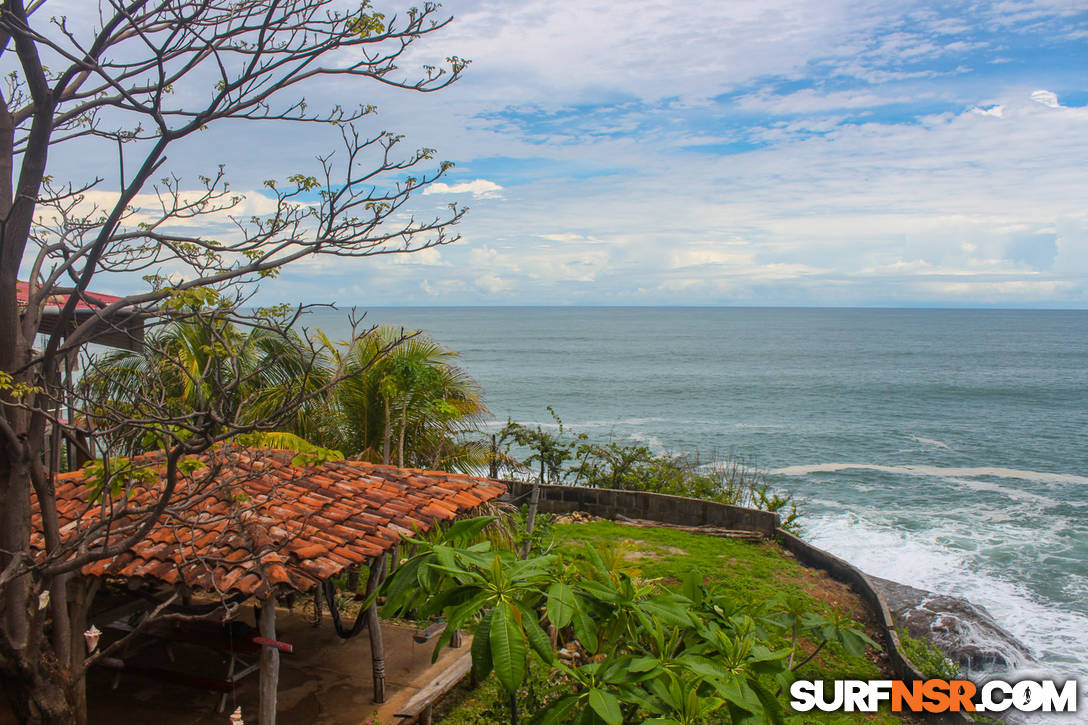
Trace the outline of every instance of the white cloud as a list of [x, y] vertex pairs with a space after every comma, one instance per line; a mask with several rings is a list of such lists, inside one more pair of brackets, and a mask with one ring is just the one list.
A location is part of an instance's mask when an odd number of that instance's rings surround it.
[[731, 245], [730, 247], [709, 247], [705, 246], [693, 248], [675, 250], [669, 256], [669, 267], [674, 268], [682, 268], [712, 265], [716, 266], [739, 265], [750, 266], [753, 258], [752, 251], [743, 247], [735, 248]]
[[512, 286], [508, 281], [496, 275], [490, 274], [485, 274], [476, 278], [475, 283], [478, 288], [490, 295], [495, 295], [502, 294], [511, 290]]
[[774, 95], [764, 92], [746, 95], [740, 98], [738, 103], [743, 109], [767, 111], [779, 114], [807, 113], [820, 111], [877, 107], [896, 103], [917, 102], [918, 98], [890, 96], [862, 90], [827, 92], [806, 89], [785, 95]]
[[1031, 93], [1031, 99], [1037, 103], [1052, 108], [1060, 108], [1057, 95], [1054, 92], [1046, 90], [1036, 90]]
[[[1081, 197], [1088, 154], [1088, 108], [1062, 105], [1054, 89], [1079, 88], [1075, 69], [1032, 66], [1047, 43], [1078, 37], [1077, 0], [1019, 0], [951, 6], [880, 0], [773, 0], [727, 3], [699, 0], [682, 14], [668, 0], [646, 0], [635, 7], [602, 0], [454, 0], [454, 23], [420, 44], [403, 68], [453, 53], [474, 59], [464, 81], [440, 94], [400, 94], [361, 85], [381, 110], [381, 127], [403, 130], [412, 144], [435, 147], [467, 174], [429, 186], [424, 193], [504, 199], [502, 204], [478, 204], [457, 229], [466, 240], [419, 257], [307, 262], [289, 289], [287, 272], [269, 290], [325, 300], [333, 288], [364, 301], [443, 303], [518, 302], [870, 303], [874, 301], [981, 300], [1088, 302], [1088, 216]], [[238, 188], [254, 188], [271, 175], [261, 133], [211, 132], [193, 138], [171, 162], [205, 165], [223, 160], [246, 178]], [[276, 165], [308, 172], [313, 155], [331, 148], [317, 130], [277, 146]], [[1056, 253], [1045, 273], [1008, 256], [1048, 234]], [[88, 161], [61, 145], [50, 161], [96, 171], [115, 166]], [[322, 89], [337, 100], [359, 90], [337, 79]], [[258, 213], [269, 198], [248, 193], [246, 214]], [[715, 155], [702, 146], [737, 152]]]
[[424, 195], [447, 193], [471, 193], [474, 198], [501, 198], [503, 187], [496, 183], [485, 179], [476, 179], [469, 182], [450, 184], [442, 182], [435, 182], [426, 187], [423, 192]]

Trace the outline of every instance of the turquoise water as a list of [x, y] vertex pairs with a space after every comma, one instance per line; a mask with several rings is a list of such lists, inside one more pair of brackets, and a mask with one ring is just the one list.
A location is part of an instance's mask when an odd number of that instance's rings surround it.
[[[707, 458], [734, 453], [755, 458], [771, 475], [772, 486], [793, 491], [801, 503], [805, 536], [871, 573], [916, 586], [967, 597], [984, 606], [1055, 671], [1088, 674], [1088, 311], [1009, 311], [654, 308], [389, 308], [371, 310], [367, 320], [424, 329], [462, 355], [462, 365], [482, 384], [497, 426], [509, 417], [524, 423], [550, 423], [545, 406], [552, 405], [572, 430], [645, 443], [658, 450], [698, 450]], [[344, 331], [344, 314], [323, 312], [310, 322], [330, 332]]]

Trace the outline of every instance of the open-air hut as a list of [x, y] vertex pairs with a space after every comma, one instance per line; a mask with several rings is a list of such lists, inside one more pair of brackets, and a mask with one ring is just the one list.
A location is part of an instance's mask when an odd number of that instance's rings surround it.
[[[98, 293], [83, 292], [76, 303], [72, 316], [64, 335], [84, 324], [90, 324], [87, 341], [110, 347], [131, 350], [139, 350], [144, 341], [145, 314], [128, 309], [107, 313], [108, 307], [120, 301], [124, 298]], [[65, 291], [35, 301], [40, 307], [41, 320], [39, 329], [42, 334], [52, 334], [57, 328], [61, 309], [68, 301], [69, 293]], [[29, 305], [31, 294], [30, 284], [25, 281], [16, 281], [16, 303], [20, 309]]]
[[[354, 461], [327, 461], [309, 466], [288, 451], [222, 446], [181, 467], [185, 470], [156, 523], [140, 541], [120, 555], [86, 564], [81, 571], [85, 578], [118, 581], [152, 602], [201, 592], [232, 606], [254, 598], [260, 602], [260, 723], [274, 723], [279, 662], [275, 628], [275, 599], [309, 593], [321, 597], [333, 578], [368, 566], [368, 592], [378, 585], [386, 558], [403, 536], [431, 528], [436, 521], [449, 520], [501, 495], [506, 488], [497, 481], [452, 473], [406, 469]], [[122, 539], [163, 493], [165, 463], [161, 453], [131, 459], [119, 485], [96, 499], [95, 473], [88, 468], [58, 476], [56, 488], [62, 536], [83, 539], [91, 548]], [[376, 605], [373, 601], [344, 636], [369, 629], [376, 701], [384, 694], [384, 656]]]

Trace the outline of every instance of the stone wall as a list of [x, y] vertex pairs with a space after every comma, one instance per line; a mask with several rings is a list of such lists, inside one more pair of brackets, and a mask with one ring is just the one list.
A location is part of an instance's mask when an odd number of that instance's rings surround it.
[[[539, 510], [548, 513], [565, 513], [583, 511], [599, 517], [613, 519], [618, 515], [636, 519], [644, 519], [686, 526], [711, 526], [728, 529], [759, 532], [772, 539], [779, 524], [779, 515], [770, 512], [696, 499], [647, 492], [558, 485], [542, 485]], [[515, 481], [504, 481], [508, 488], [508, 499], [519, 505], [528, 502], [531, 484]]]

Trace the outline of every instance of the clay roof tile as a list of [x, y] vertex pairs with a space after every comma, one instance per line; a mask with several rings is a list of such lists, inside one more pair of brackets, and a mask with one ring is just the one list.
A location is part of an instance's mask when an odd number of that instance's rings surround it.
[[[429, 528], [434, 519], [449, 519], [501, 494], [506, 489], [499, 483], [485, 479], [351, 461], [331, 461], [319, 466], [292, 466], [292, 452], [224, 446], [204, 455], [207, 471], [215, 471], [226, 487], [200, 499], [194, 508], [152, 529], [147, 538], [122, 555], [85, 565], [82, 573], [92, 576], [120, 575], [203, 589], [217, 589], [261, 596], [272, 585], [309, 592], [318, 580], [326, 579], [391, 549], [401, 538]], [[90, 493], [84, 470], [57, 476], [57, 492], [62, 532], [72, 536], [101, 517], [101, 507], [85, 505]], [[136, 504], [153, 500], [161, 487], [155, 485], [135, 488]], [[162, 470], [162, 454], [149, 453], [133, 461]], [[40, 551], [44, 544], [39, 524], [32, 533], [32, 543]], [[191, 485], [214, 486], [215, 482], [202, 481], [197, 473]], [[183, 502], [187, 493], [182, 485], [174, 499]]]

